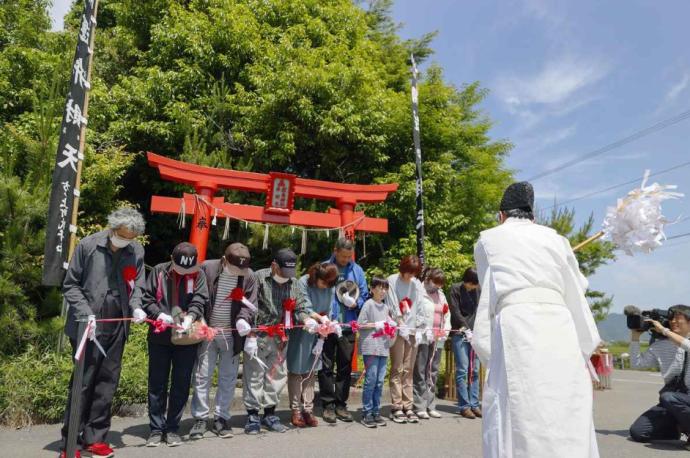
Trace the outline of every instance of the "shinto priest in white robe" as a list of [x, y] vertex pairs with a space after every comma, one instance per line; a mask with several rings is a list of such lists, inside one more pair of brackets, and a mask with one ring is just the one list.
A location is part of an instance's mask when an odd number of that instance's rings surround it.
[[475, 248], [475, 259], [482, 288], [472, 341], [472, 345], [489, 371], [483, 394], [483, 453], [485, 458], [591, 458], [599, 456], [594, 428], [592, 383], [587, 366], [588, 359], [599, 343], [600, 339], [589, 305], [584, 295], [587, 284], [568, 241], [550, 228], [536, 224], [527, 219], [508, 218], [502, 225], [482, 232]]

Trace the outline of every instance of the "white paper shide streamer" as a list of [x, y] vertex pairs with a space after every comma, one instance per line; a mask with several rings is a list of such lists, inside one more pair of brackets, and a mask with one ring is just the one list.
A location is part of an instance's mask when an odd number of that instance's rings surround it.
[[657, 183], [647, 185], [650, 171], [646, 169], [641, 187], [630, 191], [626, 197], [618, 200], [616, 207], [609, 207], [603, 223], [603, 230], [605, 237], [628, 255], [632, 255], [636, 252], [649, 253], [660, 246], [665, 239], [664, 226], [671, 222], [662, 215], [661, 203], [666, 200], [683, 197], [683, 193], [673, 192], [678, 186], [672, 185], [661, 185]]

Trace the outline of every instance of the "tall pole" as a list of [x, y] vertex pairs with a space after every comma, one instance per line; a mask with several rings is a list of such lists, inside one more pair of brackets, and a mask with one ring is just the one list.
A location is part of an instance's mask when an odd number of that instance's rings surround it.
[[[87, 343], [81, 355], [76, 355], [77, 347], [74, 348], [75, 355], [80, 357], [74, 360], [74, 368], [70, 396], [68, 430], [66, 448], [66, 457], [73, 458], [76, 454], [79, 429], [82, 419], [82, 410], [81, 399], [85, 361], [88, 346], [93, 344]], [[78, 346], [81, 341], [86, 331], [88, 316], [80, 313], [76, 318], [78, 327], [76, 345]]]
[[413, 56], [411, 53], [412, 74], [411, 89], [413, 124], [413, 137], [415, 153], [416, 169], [417, 174], [416, 181], [416, 230], [417, 254], [423, 267], [425, 263], [424, 238], [424, 227], [423, 188], [420, 128], [418, 104], [418, 91], [417, 87], [418, 79], [418, 70]]

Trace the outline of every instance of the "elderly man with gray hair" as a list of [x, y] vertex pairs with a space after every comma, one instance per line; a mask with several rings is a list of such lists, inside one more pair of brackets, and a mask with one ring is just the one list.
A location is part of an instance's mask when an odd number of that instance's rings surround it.
[[[134, 239], [144, 233], [145, 223], [141, 214], [133, 208], [121, 208], [108, 215], [108, 228], [84, 238], [78, 244], [71, 259], [63, 285], [64, 299], [68, 305], [65, 333], [69, 338], [74, 353], [77, 348], [77, 318], [85, 315], [95, 330], [95, 336], [103, 351], [92, 341], [88, 341], [83, 353], [84, 369], [79, 432], [79, 443], [83, 450], [94, 457], [112, 457], [115, 453], [105, 440], [111, 424], [111, 409], [113, 397], [119, 382], [122, 356], [129, 329], [128, 321], [96, 322], [101, 319], [117, 319], [133, 317], [134, 323], [143, 323], [147, 315], [142, 309], [142, 298], [145, 285], [144, 260], [144, 248]], [[64, 447], [67, 440], [71, 399], [68, 398], [62, 431], [63, 449], [60, 456], [65, 457]], [[72, 381], [70, 381], [70, 398]]]

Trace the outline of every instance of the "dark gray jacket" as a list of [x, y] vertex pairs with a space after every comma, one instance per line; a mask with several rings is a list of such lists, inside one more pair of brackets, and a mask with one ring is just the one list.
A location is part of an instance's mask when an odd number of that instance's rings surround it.
[[[451, 285], [450, 293], [450, 300], [449, 307], [451, 315], [451, 327], [456, 330], [464, 327], [469, 329], [473, 329], [480, 293], [480, 289], [478, 288], [472, 291], [468, 291], [462, 282]], [[452, 334], [458, 334], [454, 330]]]
[[[210, 323], [210, 319], [215, 302], [219, 279], [223, 267], [221, 259], [205, 260], [201, 266], [201, 270], [205, 273], [208, 286], [208, 300], [205, 310], [205, 320]], [[249, 276], [238, 276], [238, 286], [244, 290], [245, 296], [251, 303], [257, 305], [257, 296], [258, 288], [252, 270], [248, 269]], [[243, 319], [253, 326], [255, 320], [255, 313], [248, 307], [239, 301], [233, 301], [231, 307], [231, 323], [235, 324], [237, 320]], [[233, 350], [235, 355], [239, 354], [243, 350], [245, 338], [240, 336], [236, 331], [232, 331]]]
[[[162, 312], [175, 318], [176, 314], [173, 310], [173, 279], [172, 262], [157, 264], [148, 275], [142, 301], [144, 310], [151, 319], [157, 319]], [[177, 305], [182, 311], [191, 315], [195, 321], [204, 316], [205, 307], [208, 300], [208, 291], [206, 277], [203, 271], [199, 271], [194, 279], [194, 287], [191, 293], [187, 293], [187, 278], [183, 276], [178, 276], [178, 298]], [[171, 328], [159, 334], [153, 333], [154, 327], [149, 325], [148, 340], [154, 343], [164, 345], [171, 344]], [[161, 296], [160, 302], [156, 300], [160, 276]]]
[[[103, 230], [82, 239], [77, 245], [70, 262], [63, 284], [63, 295], [68, 307], [65, 334], [72, 339], [77, 339], [77, 327], [76, 316], [81, 313], [88, 315], [94, 315], [99, 318], [104, 299], [108, 291], [108, 275], [115, 268], [117, 277], [118, 291], [123, 317], [131, 317], [131, 311], [142, 306], [142, 297], [145, 284], [144, 261], [144, 249], [138, 242], [134, 242], [123, 248], [118, 265], [113, 266], [109, 245], [109, 230]], [[136, 277], [134, 281], [134, 287], [130, 295], [126, 282], [123, 277], [124, 270], [129, 267], [136, 270]], [[125, 335], [129, 329], [129, 322], [125, 322]]]

